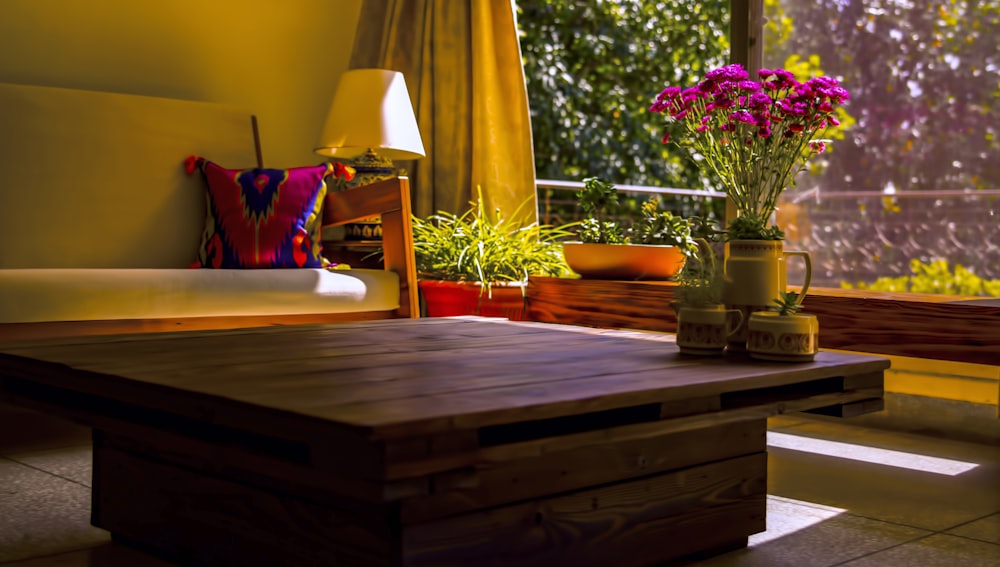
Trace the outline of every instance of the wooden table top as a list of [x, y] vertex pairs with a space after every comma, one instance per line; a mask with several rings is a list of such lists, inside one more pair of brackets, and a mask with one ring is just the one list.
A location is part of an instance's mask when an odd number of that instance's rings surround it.
[[680, 355], [670, 336], [476, 318], [414, 319], [217, 331], [84, 337], [0, 344], [0, 391], [14, 392], [25, 387], [69, 391], [142, 410], [161, 411], [212, 423], [266, 432], [277, 425], [314, 433], [352, 432], [373, 439], [403, 438], [654, 404], [675, 407], [712, 400], [716, 408], [745, 402], [761, 392], [839, 378], [861, 377], [860, 385], [881, 388], [882, 372], [890, 363], [882, 358], [822, 352], [810, 363], [773, 363], [741, 358], [699, 358]]

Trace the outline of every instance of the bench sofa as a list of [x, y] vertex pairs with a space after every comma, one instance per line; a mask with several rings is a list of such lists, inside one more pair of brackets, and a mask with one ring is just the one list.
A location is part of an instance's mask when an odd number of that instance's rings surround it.
[[0, 341], [65, 335], [220, 328], [417, 316], [417, 306], [408, 181], [401, 177], [341, 192], [329, 191], [322, 201], [322, 224], [330, 226], [382, 215], [386, 269], [333, 270], [322, 268], [258, 269], [193, 269], [206, 224], [206, 180], [185, 170], [185, 157], [194, 154], [235, 170], [262, 166], [255, 118], [245, 111], [211, 103], [27, 85], [0, 84], [0, 173]]

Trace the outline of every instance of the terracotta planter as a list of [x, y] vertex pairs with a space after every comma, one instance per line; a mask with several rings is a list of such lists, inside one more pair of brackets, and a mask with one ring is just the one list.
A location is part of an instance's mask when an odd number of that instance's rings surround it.
[[746, 349], [747, 328], [752, 312], [767, 311], [772, 305], [772, 301], [787, 290], [786, 265], [786, 256], [800, 256], [805, 262], [806, 271], [800, 294], [804, 298], [811, 280], [811, 261], [808, 252], [783, 250], [783, 241], [757, 240], [735, 240], [729, 242], [729, 255], [725, 264], [726, 283], [723, 299], [724, 304], [729, 308], [738, 309], [743, 313], [743, 323], [729, 339], [728, 347], [732, 350], [742, 351]]
[[750, 317], [748, 324], [748, 337], [746, 346], [750, 356], [757, 359], [796, 362], [813, 360], [818, 349], [819, 335], [819, 327], [817, 317], [811, 314], [802, 314], [780, 315], [776, 312], [755, 312]]
[[492, 294], [488, 295], [479, 283], [429, 280], [420, 280], [418, 284], [422, 303], [425, 309], [425, 315], [429, 317], [441, 317], [471, 315], [477, 315], [487, 317], [500, 317], [518, 321], [526, 320], [525, 298], [522, 285], [492, 284]]
[[585, 278], [625, 280], [666, 280], [676, 275], [684, 265], [686, 257], [679, 247], [662, 245], [617, 244], [605, 244], [574, 242], [567, 242], [562, 245], [567, 264], [574, 272]]
[[677, 311], [677, 344], [681, 353], [702, 356], [717, 356], [722, 355], [727, 345], [727, 337], [737, 330], [742, 322], [743, 315], [739, 310], [731, 309], [726, 309], [722, 304], [702, 307], [678, 306]]

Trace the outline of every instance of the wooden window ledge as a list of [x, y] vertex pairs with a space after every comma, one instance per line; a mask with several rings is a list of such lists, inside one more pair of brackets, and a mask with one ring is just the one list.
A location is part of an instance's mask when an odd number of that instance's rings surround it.
[[[878, 354], [943, 360], [1000, 366], [1000, 301], [994, 299], [927, 294], [895, 293], [811, 287], [804, 303], [805, 311], [818, 315], [820, 326], [820, 347]], [[565, 278], [531, 277], [528, 289], [528, 315], [530, 320], [598, 327], [639, 329], [666, 332], [676, 332], [676, 319], [669, 305], [673, 298], [674, 283], [575, 279]]]

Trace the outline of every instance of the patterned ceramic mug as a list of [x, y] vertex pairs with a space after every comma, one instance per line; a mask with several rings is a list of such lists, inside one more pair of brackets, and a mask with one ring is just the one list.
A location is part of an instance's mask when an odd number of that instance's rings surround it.
[[677, 343], [681, 353], [708, 356], [722, 354], [727, 342], [727, 338], [739, 328], [743, 320], [743, 314], [737, 309], [727, 309], [722, 305], [705, 307], [680, 307], [677, 316]]

